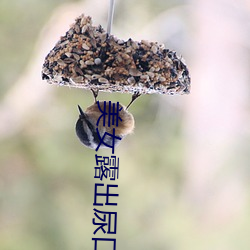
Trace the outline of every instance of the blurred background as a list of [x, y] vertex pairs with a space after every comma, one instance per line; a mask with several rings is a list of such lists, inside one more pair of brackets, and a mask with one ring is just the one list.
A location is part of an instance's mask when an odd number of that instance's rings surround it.
[[[114, 154], [120, 158], [119, 194], [118, 207], [117, 249], [160, 250], [250, 250], [250, 244], [250, 90], [249, 86], [250, 76], [250, 0], [137, 0], [117, 1], [114, 19], [113, 34], [122, 39], [126, 39], [158, 41], [184, 57], [190, 71], [192, 82], [191, 94], [187, 96], [171, 96], [149, 95], [140, 97], [130, 109], [136, 120], [135, 133], [125, 138]], [[88, 0], [82, 1], [52, 0], [1, 0], [0, 5], [0, 192], [0, 250], [66, 250], [95, 249], [92, 239], [95, 228], [92, 224], [93, 212], [95, 152], [82, 146], [75, 135], [74, 126], [78, 117], [77, 104], [85, 108], [93, 103], [91, 91], [49, 85], [41, 80], [41, 70], [44, 58], [81, 12], [93, 17], [94, 24], [106, 27], [109, 1]], [[130, 101], [131, 95], [102, 93], [98, 96], [103, 100], [119, 101], [125, 105]], [[101, 150], [100, 155], [110, 155], [110, 150]]]

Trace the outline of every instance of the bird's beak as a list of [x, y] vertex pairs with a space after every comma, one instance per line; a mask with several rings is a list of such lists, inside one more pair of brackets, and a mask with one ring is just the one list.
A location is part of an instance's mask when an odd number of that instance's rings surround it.
[[86, 115], [85, 114], [79, 105], [78, 104], [78, 108], [80, 115], [81, 118], [86, 118]]

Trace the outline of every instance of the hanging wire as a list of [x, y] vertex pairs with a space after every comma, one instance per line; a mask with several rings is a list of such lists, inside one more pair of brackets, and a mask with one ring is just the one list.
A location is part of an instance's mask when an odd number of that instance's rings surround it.
[[107, 32], [110, 36], [112, 27], [114, 13], [115, 1], [116, 0], [110, 0], [110, 4], [108, 16], [108, 23], [107, 28]]

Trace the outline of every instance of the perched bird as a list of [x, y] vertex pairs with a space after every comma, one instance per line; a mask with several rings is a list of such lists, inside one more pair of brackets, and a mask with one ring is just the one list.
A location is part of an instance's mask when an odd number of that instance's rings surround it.
[[[117, 146], [120, 141], [127, 135], [132, 133], [134, 128], [134, 119], [132, 115], [124, 106], [120, 104], [103, 101], [95, 101], [94, 104], [87, 108], [85, 112], [82, 109], [78, 104], [79, 113], [79, 117], [76, 124], [76, 133], [81, 142], [87, 147], [92, 149], [103, 148], [109, 148]], [[97, 99], [94, 93], [95, 100]]]

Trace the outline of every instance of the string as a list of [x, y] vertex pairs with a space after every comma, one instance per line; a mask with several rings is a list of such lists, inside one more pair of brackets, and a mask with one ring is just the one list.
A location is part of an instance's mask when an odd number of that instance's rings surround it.
[[114, 13], [115, 1], [116, 0], [110, 0], [110, 4], [109, 8], [108, 19], [107, 32], [110, 36], [112, 27]]

